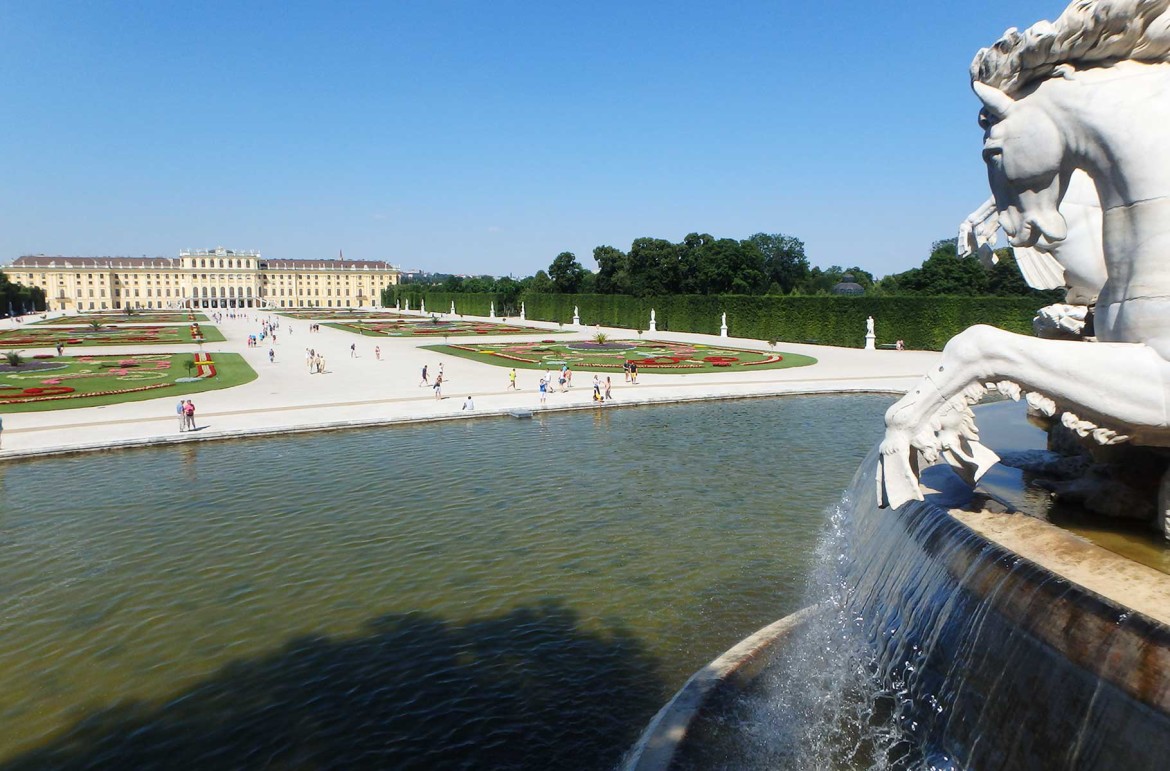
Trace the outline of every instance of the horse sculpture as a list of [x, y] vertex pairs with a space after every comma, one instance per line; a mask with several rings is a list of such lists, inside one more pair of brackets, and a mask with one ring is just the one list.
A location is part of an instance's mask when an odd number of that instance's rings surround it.
[[946, 460], [973, 484], [998, 458], [980, 443], [970, 407], [990, 386], [1017, 399], [1025, 393], [1030, 405], [1051, 416], [1060, 413], [1063, 425], [1104, 445], [1127, 441], [1150, 446], [1170, 446], [1170, 270], [1166, 263], [1170, 239], [1170, 0], [1077, 0], [1055, 23], [1041, 22], [1023, 33], [1010, 29], [994, 47], [980, 51], [972, 65], [972, 86], [983, 104], [979, 121], [985, 132], [983, 153], [1000, 223], [1013, 246], [1053, 250], [1068, 237], [1069, 227], [1059, 210], [1075, 171], [1082, 170], [1092, 181], [1101, 204], [1104, 280], [1097, 290], [1096, 343], [1038, 339], [983, 326], [972, 327], [949, 341], [938, 366], [888, 411], [877, 479], [882, 504], [894, 506], [923, 497], [917, 480], [917, 450], [929, 461]]

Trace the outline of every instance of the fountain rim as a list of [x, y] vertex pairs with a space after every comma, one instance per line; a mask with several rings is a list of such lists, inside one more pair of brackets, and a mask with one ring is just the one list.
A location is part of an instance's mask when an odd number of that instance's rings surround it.
[[692, 675], [651, 720], [637, 741], [628, 752], [620, 767], [624, 771], [668, 771], [679, 750], [687, 740], [690, 728], [714, 695], [728, 686], [743, 688], [760, 676], [780, 645], [828, 606], [821, 604], [809, 606], [769, 624], [739, 642]]

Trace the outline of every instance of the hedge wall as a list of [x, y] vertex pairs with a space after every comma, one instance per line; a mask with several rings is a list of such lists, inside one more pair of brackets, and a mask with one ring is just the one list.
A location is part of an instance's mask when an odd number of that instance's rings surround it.
[[[896, 297], [684, 295], [644, 298], [621, 295], [579, 295], [523, 293], [528, 319], [571, 323], [574, 305], [579, 308], [582, 324], [647, 330], [651, 308], [656, 311], [657, 330], [719, 334], [721, 314], [725, 312], [731, 337], [788, 342], [815, 341], [822, 344], [863, 348], [867, 317], [873, 315], [878, 345], [902, 339], [909, 349], [940, 350], [949, 338], [973, 324], [987, 324], [1018, 333], [1031, 334], [1031, 320], [1043, 301], [1031, 298], [1007, 297]], [[491, 300], [496, 300], [497, 315], [502, 315], [500, 300], [496, 295], [411, 291], [409, 287], [394, 288], [409, 298], [413, 309], [424, 295], [430, 310], [445, 312], [454, 298], [457, 312], [487, 316]]]

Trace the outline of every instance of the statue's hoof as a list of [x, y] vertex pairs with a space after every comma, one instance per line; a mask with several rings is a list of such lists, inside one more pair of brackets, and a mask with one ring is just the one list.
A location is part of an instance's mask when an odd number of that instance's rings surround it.
[[880, 456], [876, 477], [878, 503], [881, 508], [891, 507], [896, 508], [912, 500], [924, 500], [917, 477], [911, 465], [910, 456], [911, 449], [907, 449], [888, 453], [883, 451]]
[[943, 455], [946, 461], [967, 484], [973, 487], [999, 459], [998, 455], [979, 442], [971, 439], [965, 438], [946, 450]]

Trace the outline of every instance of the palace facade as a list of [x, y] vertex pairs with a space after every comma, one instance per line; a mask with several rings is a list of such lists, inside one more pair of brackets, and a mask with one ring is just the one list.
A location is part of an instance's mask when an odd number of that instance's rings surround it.
[[275, 260], [263, 258], [258, 251], [234, 251], [220, 247], [210, 250], [183, 250], [177, 259], [162, 258], [21, 256], [4, 270], [13, 282], [43, 288], [50, 310], [84, 311], [108, 309], [251, 308], [269, 309], [314, 307], [337, 308], [378, 306], [384, 288], [399, 283], [400, 270], [385, 261], [341, 260]]

